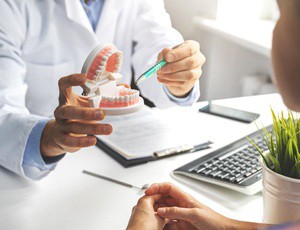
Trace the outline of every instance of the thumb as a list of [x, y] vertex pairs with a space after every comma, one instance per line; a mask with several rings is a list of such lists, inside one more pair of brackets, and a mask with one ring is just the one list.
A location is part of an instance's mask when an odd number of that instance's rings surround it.
[[159, 61], [163, 59], [164, 57], [165, 59], [166, 54], [172, 50], [171, 48], [164, 48], [158, 56], [157, 61]]
[[175, 207], [171, 207], [169, 208], [159, 208], [157, 211], [157, 213], [160, 217], [165, 218], [172, 220], [183, 220], [192, 223], [197, 219], [198, 213], [198, 209], [196, 208], [185, 208]]

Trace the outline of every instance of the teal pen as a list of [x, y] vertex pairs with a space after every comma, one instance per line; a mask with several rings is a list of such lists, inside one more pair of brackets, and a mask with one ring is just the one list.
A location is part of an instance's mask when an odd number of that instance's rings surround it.
[[135, 83], [137, 85], [141, 83], [142, 82], [147, 79], [155, 73], [165, 65], [168, 63], [164, 60], [166, 59], [163, 59], [154, 66], [140, 76]]

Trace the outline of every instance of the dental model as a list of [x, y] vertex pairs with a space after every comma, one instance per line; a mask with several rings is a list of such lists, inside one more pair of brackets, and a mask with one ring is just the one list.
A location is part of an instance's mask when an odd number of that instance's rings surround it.
[[143, 99], [139, 95], [139, 91], [131, 89], [127, 84], [118, 84], [122, 79], [122, 75], [118, 72], [120, 72], [123, 60], [123, 55], [114, 44], [107, 43], [96, 46], [91, 52], [87, 58], [81, 72], [87, 76], [87, 80], [83, 87], [83, 95], [88, 96], [91, 107], [97, 108], [101, 108], [105, 111], [106, 115], [123, 115], [139, 111], [144, 105]]

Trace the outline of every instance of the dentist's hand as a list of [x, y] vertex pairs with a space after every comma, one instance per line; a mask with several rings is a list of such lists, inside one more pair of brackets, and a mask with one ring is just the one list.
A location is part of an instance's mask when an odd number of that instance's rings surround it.
[[172, 49], [166, 48], [162, 50], [158, 57], [158, 62], [164, 57], [168, 64], [161, 68], [157, 73], [157, 77], [158, 81], [166, 85], [168, 89], [174, 96], [181, 97], [186, 97], [202, 74], [202, 66], [206, 60], [204, 56], [200, 51], [200, 47], [199, 42], [187, 40], [183, 44], [176, 46]]
[[69, 152], [75, 152], [82, 148], [92, 146], [96, 144], [96, 138], [89, 135], [109, 135], [112, 131], [112, 126], [108, 124], [99, 124], [98, 121], [103, 120], [105, 116], [104, 112], [98, 108], [91, 108], [86, 97], [78, 96], [72, 92], [72, 86], [77, 86], [85, 84], [86, 78], [84, 74], [74, 74], [69, 76], [63, 77], [58, 81], [59, 89], [59, 104], [54, 113], [55, 119], [50, 120], [45, 127], [42, 134], [40, 147], [43, 157], [53, 157]]

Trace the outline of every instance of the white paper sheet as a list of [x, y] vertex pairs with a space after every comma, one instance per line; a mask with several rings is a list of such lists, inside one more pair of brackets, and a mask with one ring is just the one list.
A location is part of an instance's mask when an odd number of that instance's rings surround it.
[[203, 137], [203, 131], [201, 131], [201, 127], [197, 127], [196, 122], [192, 118], [183, 120], [182, 117], [190, 117], [185, 114], [172, 114], [172, 112], [167, 110], [155, 110], [153, 111], [148, 109], [132, 115], [131, 116], [111, 117], [105, 121], [113, 125], [113, 133], [108, 136], [96, 136], [101, 140], [128, 159], [138, 158], [148, 156], [152, 156], [154, 152], [188, 144], [197, 145], [207, 142], [208, 140]]

